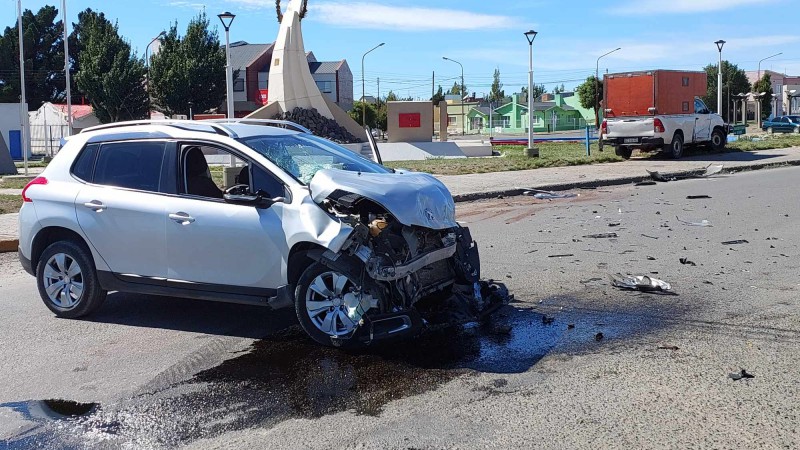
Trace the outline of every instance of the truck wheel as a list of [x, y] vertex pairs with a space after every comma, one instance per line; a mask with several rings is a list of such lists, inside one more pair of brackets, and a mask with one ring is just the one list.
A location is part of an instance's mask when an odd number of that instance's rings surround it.
[[672, 158], [677, 159], [681, 157], [683, 152], [684, 143], [683, 138], [679, 133], [675, 133], [673, 137], [672, 142], [668, 145], [664, 147], [664, 151]]
[[726, 137], [722, 130], [716, 129], [712, 132], [710, 142], [712, 151], [719, 152], [725, 149], [726, 142]]
[[621, 157], [626, 160], [631, 158], [632, 152], [632, 148], [624, 147], [616, 147], [615, 150], [616, 155]]

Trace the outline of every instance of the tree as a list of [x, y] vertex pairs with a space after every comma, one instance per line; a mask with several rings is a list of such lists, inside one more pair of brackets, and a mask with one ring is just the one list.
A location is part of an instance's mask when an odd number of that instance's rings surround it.
[[[545, 87], [543, 84], [533, 85], [533, 97], [534, 101], [542, 95], [547, 92]], [[523, 86], [520, 91], [520, 96], [527, 101], [528, 91], [528, 86]]]
[[762, 120], [768, 118], [772, 112], [772, 105], [773, 91], [771, 83], [771, 78], [769, 74], [765, 73], [760, 80], [757, 81], [753, 86], [753, 91], [758, 93], [763, 92], [766, 94], [761, 98], [761, 116]]
[[[723, 80], [722, 93], [723, 98], [721, 115], [724, 120], [729, 120], [730, 102], [731, 96], [750, 92], [751, 88], [750, 84], [744, 71], [734, 64], [732, 64], [727, 61], [722, 61], [722, 78]], [[718, 64], [709, 64], [704, 69], [707, 74], [707, 93], [702, 99], [710, 109], [715, 112], [720, 113], [717, 109], [717, 92]]]
[[113, 24], [102, 14], [88, 9], [79, 14], [80, 31], [76, 36], [81, 48], [81, 52], [78, 58], [80, 68], [75, 77], [78, 89], [87, 96], [99, 120], [104, 123], [145, 118], [148, 113], [148, 100], [145, 85], [145, 77], [146, 71], [143, 60], [132, 54], [130, 45], [119, 36], [117, 24]]
[[386, 102], [393, 101], [398, 101], [398, 97], [397, 96], [394, 92], [390, 90], [386, 97]]
[[553, 94], [557, 94], [564, 93], [565, 91], [565, 86], [563, 83], [559, 86], [557, 86], [553, 88]]
[[[22, 15], [26, 97], [29, 110], [36, 110], [45, 102], [59, 102], [63, 100], [66, 87], [64, 72], [63, 25], [61, 21], [55, 22], [59, 10], [52, 6], [44, 6], [34, 15], [31, 10], [25, 10]], [[0, 39], [0, 60], [3, 64], [0, 68], [0, 103], [15, 103], [20, 101], [19, 35], [16, 20], [14, 27], [6, 27]]]
[[463, 93], [467, 92], [466, 86], [464, 85], [460, 85], [457, 81], [456, 83], [455, 81], [453, 86], [448, 93], [448, 94], [453, 95], [458, 95], [463, 97]]
[[354, 103], [353, 108], [349, 111], [349, 115], [358, 123], [364, 127], [364, 108], [366, 108], [366, 124], [371, 128], [378, 128], [377, 120], [378, 118], [377, 112], [374, 106], [368, 103], [359, 101]]
[[177, 23], [173, 23], [162, 42], [159, 52], [152, 56], [150, 70], [150, 88], [155, 107], [167, 115], [188, 114], [190, 101], [195, 112], [204, 112], [221, 106], [226, 96], [225, 73], [226, 57], [220, 45], [217, 32], [209, 30], [209, 20], [203, 11], [189, 22], [185, 37], [178, 36]]
[[495, 68], [493, 76], [493, 80], [490, 91], [489, 96], [489, 100], [495, 102], [500, 102], [505, 97], [505, 93], [502, 89], [503, 85], [500, 81], [500, 72], [498, 68]]
[[[593, 75], [587, 77], [586, 81], [577, 87], [576, 90], [581, 106], [587, 109], [593, 109], [595, 113], [595, 120], [599, 122], [599, 117], [600, 101], [603, 100], [603, 83]], [[595, 87], [597, 87], [597, 92], [595, 92]]]
[[437, 105], [442, 101], [445, 99], [442, 86], [440, 84], [437, 91], [431, 99], [433, 103], [433, 104]]

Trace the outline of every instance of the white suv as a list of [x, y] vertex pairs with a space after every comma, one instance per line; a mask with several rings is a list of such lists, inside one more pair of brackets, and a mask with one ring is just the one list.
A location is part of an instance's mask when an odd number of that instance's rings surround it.
[[300, 325], [317, 342], [328, 345], [366, 341], [416, 330], [423, 322], [418, 305], [427, 304], [436, 293], [465, 292], [455, 297], [476, 310], [486, 306], [480, 294], [478, 252], [468, 230], [456, 224], [453, 198], [445, 186], [431, 175], [390, 170], [291, 123], [276, 121], [226, 120], [218, 121], [156, 121], [128, 122], [92, 127], [69, 139], [44, 172], [25, 187], [19, 219], [21, 263], [36, 279], [44, 304], [59, 317], [77, 318], [99, 309], [108, 290], [262, 305], [275, 308], [294, 305]]

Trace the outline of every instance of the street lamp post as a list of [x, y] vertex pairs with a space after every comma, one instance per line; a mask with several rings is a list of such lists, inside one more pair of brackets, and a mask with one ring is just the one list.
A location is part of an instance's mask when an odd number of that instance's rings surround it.
[[617, 48], [602, 55], [597, 58], [595, 78], [594, 88], [595, 94], [595, 127], [599, 130], [599, 94], [598, 90], [599, 76], [599, 63], [600, 59], [604, 57], [621, 49], [622, 48]]
[[722, 40], [715, 41], [715, 43], [718, 48], [719, 53], [718, 76], [717, 110], [717, 114], [722, 115], [722, 49], [726, 41]]
[[386, 44], [382, 42], [369, 50], [362, 55], [361, 65], [362, 91], [362, 96], [361, 101], [362, 105], [362, 124], [366, 127], [366, 110], [365, 87], [365, 67], [364, 63], [366, 55], [380, 47]]
[[225, 30], [226, 38], [226, 79], [227, 95], [226, 93], [227, 101], [227, 115], [229, 119], [234, 117], [233, 81], [233, 72], [231, 64], [229, 30], [235, 15], [227, 11], [218, 15], [218, 16]]
[[149, 51], [152, 44], [166, 36], [166, 31], [161, 31], [156, 37], [151, 40], [145, 49], [145, 58], [147, 78], [145, 87], [146, 87], [148, 99], [148, 116], [150, 116], [152, 110], [150, 105], [151, 101], [150, 79], [149, 56]]
[[28, 176], [28, 149], [26, 143], [29, 136], [29, 130], [27, 126], [28, 122], [28, 112], [26, 106], [24, 63], [23, 35], [22, 16], [22, 11], [21, 0], [17, 0], [18, 18], [19, 63], [20, 69], [20, 111], [21, 127], [22, 131], [21, 136], [21, 147], [23, 155], [24, 167], [24, 174]]
[[529, 69], [528, 92], [528, 145], [527, 152], [528, 156], [539, 156], [538, 149], [534, 147], [533, 136], [533, 119], [534, 115], [533, 82], [532, 44], [535, 38], [538, 33], [534, 30], [530, 30], [524, 34], [529, 44]]
[[445, 57], [442, 59], [453, 62], [457, 64], [461, 67], [461, 86], [460, 90], [461, 102], [461, 114], [462, 118], [461, 122], [462, 134], [463, 136], [465, 134], [466, 122], [465, 124], [464, 101], [465, 96], [464, 87], [465, 89], [464, 82], [464, 74], [463, 65], [459, 62], [455, 60]]
[[72, 107], [71, 94], [71, 78], [69, 62], [69, 49], [68, 40], [67, 23], [66, 0], [62, 0], [63, 28], [63, 35], [65, 59], [64, 66], [66, 85], [65, 84], [66, 92], [67, 118], [68, 124], [68, 135], [72, 135], [73, 129]]
[[760, 60], [758, 64], [758, 75], [757, 80], [758, 82], [761, 78], [761, 62], [763, 62], [765, 60], [770, 59], [776, 56], [782, 55], [782, 52], [775, 54], [767, 57]]

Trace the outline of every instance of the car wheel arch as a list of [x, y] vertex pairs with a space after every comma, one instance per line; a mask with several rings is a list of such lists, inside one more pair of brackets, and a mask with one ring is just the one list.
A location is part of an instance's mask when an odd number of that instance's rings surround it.
[[83, 247], [94, 260], [94, 255], [91, 248], [83, 237], [77, 232], [68, 228], [60, 226], [50, 226], [39, 230], [33, 239], [31, 249], [31, 262], [34, 272], [41, 256], [47, 247], [56, 242], [63, 241], [69, 241]]
[[295, 286], [305, 270], [309, 266], [316, 261], [308, 255], [315, 251], [325, 252], [326, 248], [318, 244], [311, 242], [303, 241], [293, 245], [288, 255], [287, 262], [287, 282], [293, 286]]

